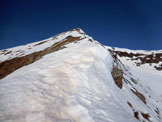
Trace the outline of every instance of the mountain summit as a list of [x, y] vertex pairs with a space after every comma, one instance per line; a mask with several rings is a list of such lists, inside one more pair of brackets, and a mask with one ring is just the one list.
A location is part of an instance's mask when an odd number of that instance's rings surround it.
[[155, 51], [131, 50], [111, 47], [102, 45], [84, 32], [79, 28], [71, 30], [41, 41], [4, 50], [0, 50], [0, 122], [139, 122], [137, 121], [146, 122], [158, 122], [162, 121], [162, 50]]

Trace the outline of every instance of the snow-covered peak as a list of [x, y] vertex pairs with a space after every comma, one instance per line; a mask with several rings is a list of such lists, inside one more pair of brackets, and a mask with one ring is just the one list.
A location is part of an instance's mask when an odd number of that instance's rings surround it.
[[79, 37], [80, 39], [87, 38], [91, 39], [92, 38], [87, 35], [86, 35], [84, 31], [79, 28], [75, 28], [77, 29], [73, 29], [69, 31], [61, 33], [57, 35], [44, 40], [28, 44], [20, 46], [7, 49], [1, 50], [0, 51], [0, 62], [4, 62], [3, 61], [12, 59], [16, 57], [20, 57], [31, 54], [32, 53], [44, 50], [45, 49], [50, 47], [56, 43], [60, 42], [64, 40], [68, 37], [70, 36], [73, 37]]
[[158, 70], [162, 67], [161, 49], [160, 51], [136, 51], [125, 49], [115, 48], [104, 46], [87, 35], [79, 28], [77, 28], [72, 30], [62, 33], [48, 39], [33, 43], [0, 51], [0, 122], [70, 122], [139, 122], [137, 121], [146, 122], [158, 122], [162, 121], [162, 70]]

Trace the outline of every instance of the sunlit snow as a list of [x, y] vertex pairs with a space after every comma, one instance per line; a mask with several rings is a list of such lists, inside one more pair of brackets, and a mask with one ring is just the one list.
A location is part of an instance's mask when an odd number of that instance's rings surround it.
[[[34, 47], [29, 51], [25, 49], [30, 45], [34, 45], [35, 43], [30, 44], [20, 47], [8, 49], [14, 51], [21, 49], [25, 51], [24, 55], [26, 55], [45, 48], [69, 35], [76, 37], [78, 36], [87, 37], [76, 43], [70, 43], [62, 50], [46, 55], [41, 59], [29, 65], [22, 67], [6, 77], [0, 80], [0, 122], [136, 122], [138, 121], [134, 116], [132, 109], [128, 104], [128, 100], [131, 103], [136, 111], [146, 113], [150, 113], [150, 121], [157, 122], [161, 120], [156, 115], [153, 109], [158, 106], [159, 110], [162, 111], [162, 81], [161, 83], [162, 76], [160, 70], [158, 73], [154, 74], [152, 69], [146, 73], [144, 68], [139, 68], [133, 65], [132, 62], [128, 61], [123, 58], [121, 60], [135, 79], [139, 79], [138, 84], [133, 84], [135, 88], [146, 96], [147, 104], [152, 109], [150, 109], [131, 92], [132, 85], [123, 84], [123, 89], [119, 89], [114, 82], [111, 73], [114, 63], [112, 56], [107, 49], [111, 47], [104, 47], [96, 41], [87, 41], [92, 38], [84, 34], [79, 33], [75, 31], [71, 32], [63, 33], [55, 39], [43, 44], [42, 46]], [[1, 60], [6, 60], [9, 56], [5, 56]], [[149, 95], [153, 96], [150, 100]], [[139, 117], [142, 118], [142, 117], [139, 113]], [[126, 78], [130, 76], [125, 75]], [[157, 99], [159, 103], [156, 103]]]

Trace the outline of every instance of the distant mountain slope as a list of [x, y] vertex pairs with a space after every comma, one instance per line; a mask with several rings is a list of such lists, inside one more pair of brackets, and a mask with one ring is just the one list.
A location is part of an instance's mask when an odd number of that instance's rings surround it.
[[[124, 93], [128, 98], [128, 104], [134, 113], [134, 116], [141, 121], [162, 121], [162, 69], [162, 52], [161, 50], [153, 51], [135, 50], [131, 50], [118, 48], [114, 48], [106, 46], [106, 48], [110, 51], [116, 65], [122, 69], [124, 73], [123, 78], [123, 86], [122, 91], [126, 93]], [[132, 96], [136, 96], [136, 98], [132, 99]], [[128, 94], [132, 93], [135, 95], [130, 95]], [[156, 120], [153, 119], [155, 116]]]
[[42, 41], [29, 44], [4, 50], [0, 50], [0, 122], [139, 122], [137, 121], [145, 122], [149, 121], [156, 122], [162, 121], [162, 51], [136, 51], [125, 49], [115, 48], [104, 46], [84, 33], [81, 29], [77, 28], [57, 35], [48, 39]]

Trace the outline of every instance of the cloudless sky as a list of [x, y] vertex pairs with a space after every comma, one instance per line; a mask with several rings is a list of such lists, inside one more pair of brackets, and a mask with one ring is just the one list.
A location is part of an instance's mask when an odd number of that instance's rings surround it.
[[162, 0], [0, 0], [0, 49], [3, 49], [25, 44], [33, 42], [42, 40], [48, 38], [57, 34], [74, 28], [79, 27], [89, 35], [103, 44], [111, 46], [134, 49], [142, 49], [149, 50], [162, 49]]

